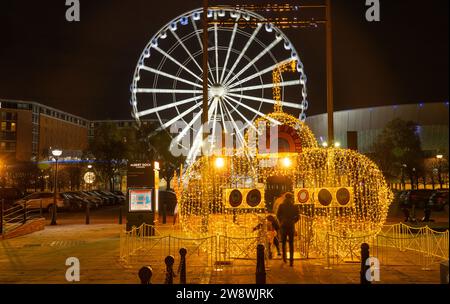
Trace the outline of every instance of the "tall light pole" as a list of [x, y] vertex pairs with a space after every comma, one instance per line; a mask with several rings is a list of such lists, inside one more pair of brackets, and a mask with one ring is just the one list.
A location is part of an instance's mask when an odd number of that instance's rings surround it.
[[56, 221], [57, 203], [57, 179], [58, 163], [58, 159], [62, 154], [62, 150], [58, 149], [52, 149], [52, 155], [54, 156], [55, 160], [55, 164], [54, 183], [54, 196], [52, 209], [53, 209], [51, 217], [51, 221], [50, 225], [57, 225]]
[[332, 21], [331, 4], [331, 0], [327, 0], [326, 3], [326, 68], [327, 90], [327, 97], [328, 135], [328, 140], [327, 140], [330, 145], [334, 145], [334, 103], [333, 96], [334, 98], [333, 81], [333, 50]]

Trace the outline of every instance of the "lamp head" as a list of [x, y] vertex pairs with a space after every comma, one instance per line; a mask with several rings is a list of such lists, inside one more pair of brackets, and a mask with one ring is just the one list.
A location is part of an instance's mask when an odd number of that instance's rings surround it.
[[63, 151], [60, 149], [52, 149], [52, 154], [54, 157], [58, 157], [61, 156]]
[[215, 160], [215, 167], [219, 169], [224, 167], [225, 166], [225, 162], [224, 158], [220, 157], [217, 157]]
[[292, 162], [290, 158], [289, 157], [285, 157], [282, 161], [283, 166], [287, 168], [291, 166], [292, 164]]

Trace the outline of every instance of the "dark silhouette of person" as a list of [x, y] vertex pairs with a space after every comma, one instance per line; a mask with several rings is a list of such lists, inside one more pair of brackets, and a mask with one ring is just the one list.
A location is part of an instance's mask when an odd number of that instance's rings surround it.
[[282, 248], [283, 260], [286, 264], [287, 255], [286, 250], [286, 242], [289, 241], [290, 261], [290, 266], [293, 266], [294, 250], [294, 244], [295, 224], [299, 219], [299, 213], [298, 209], [294, 204], [294, 199], [292, 193], [287, 193], [285, 196], [285, 200], [280, 205], [277, 211], [277, 217], [280, 224], [281, 236]]
[[267, 218], [268, 224], [268, 232], [272, 241], [272, 242], [269, 242], [269, 256], [271, 256], [272, 252], [270, 247], [272, 243], [275, 246], [277, 253], [278, 256], [282, 256], [281, 255], [279, 244], [279, 240], [280, 226], [276, 217], [275, 216], [270, 214]]
[[[269, 214], [266, 219], [267, 227], [267, 231], [268, 251], [269, 259], [272, 259], [273, 255], [272, 254], [272, 244], [274, 245], [277, 251], [278, 256], [282, 256], [281, 255], [279, 244], [279, 236], [280, 226], [275, 216], [271, 214]], [[255, 231], [262, 228], [262, 224], [259, 224], [252, 230]]]

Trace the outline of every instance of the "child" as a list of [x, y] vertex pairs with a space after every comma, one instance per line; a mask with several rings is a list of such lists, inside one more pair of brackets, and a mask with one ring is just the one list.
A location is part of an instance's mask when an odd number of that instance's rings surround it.
[[[269, 246], [268, 251], [269, 255], [269, 259], [272, 259], [272, 244], [276, 247], [278, 256], [281, 256], [281, 251], [280, 253], [278, 234], [280, 227], [278, 221], [274, 215], [270, 214], [269, 214], [266, 219], [267, 229], [267, 233], [266, 235]], [[255, 231], [262, 228], [262, 224], [260, 224], [254, 228], [253, 231]]]

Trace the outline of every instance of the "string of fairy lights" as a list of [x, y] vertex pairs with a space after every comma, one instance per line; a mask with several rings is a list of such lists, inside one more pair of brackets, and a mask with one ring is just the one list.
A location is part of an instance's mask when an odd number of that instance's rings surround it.
[[[385, 221], [392, 194], [381, 172], [370, 159], [354, 151], [332, 147], [320, 148], [312, 132], [303, 122], [288, 114], [281, 112], [274, 112], [254, 122], [255, 126], [262, 124], [268, 126], [273, 124], [273, 119], [293, 129], [301, 142], [302, 151], [277, 153], [259, 153], [258, 149], [249, 154], [248, 147], [258, 147], [258, 145], [247, 145], [227, 156], [203, 156], [187, 169], [181, 185], [177, 186], [180, 205], [180, 223], [185, 231], [192, 234], [221, 234], [238, 237], [255, 235], [252, 228], [262, 221], [270, 210], [265, 206], [252, 209], [238, 208], [227, 208], [226, 189], [264, 189], [268, 179], [273, 176], [285, 176], [291, 181], [293, 189], [313, 189], [346, 187], [351, 189], [353, 194], [351, 203], [344, 207], [320, 207], [312, 202], [317, 199], [317, 192], [308, 203], [299, 206], [301, 214], [313, 217], [313, 229], [318, 240], [328, 233], [343, 236], [355, 236], [379, 233]], [[244, 136], [247, 141], [252, 140], [248, 133]], [[269, 158], [271, 166], [266, 165]]]

